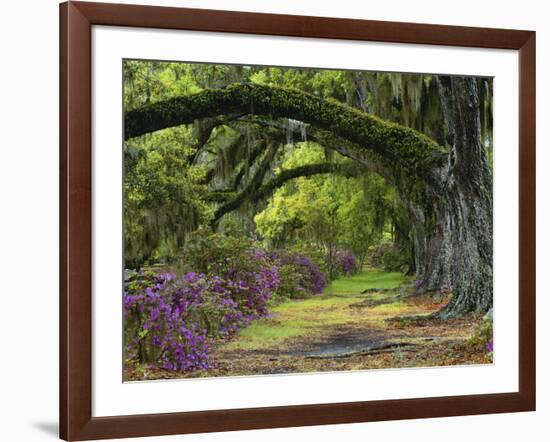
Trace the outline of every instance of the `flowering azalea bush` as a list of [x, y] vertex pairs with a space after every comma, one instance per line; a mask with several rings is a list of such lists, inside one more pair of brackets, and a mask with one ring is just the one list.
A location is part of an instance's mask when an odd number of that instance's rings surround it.
[[193, 318], [200, 315], [203, 304], [203, 296], [204, 286], [197, 281], [189, 281], [185, 286], [173, 287], [173, 275], [169, 273], [152, 277], [146, 273], [135, 273], [130, 275], [131, 280], [127, 284], [127, 290], [124, 294], [124, 306], [127, 359], [136, 360], [142, 363], [157, 364], [167, 369], [191, 370], [201, 368], [208, 368], [208, 362], [206, 338], [207, 331], [199, 327]]
[[188, 272], [180, 279], [169, 273], [155, 275], [150, 272], [126, 272], [126, 290], [124, 294], [124, 307], [126, 327], [127, 358], [142, 363], [157, 365], [170, 370], [183, 370], [188, 371], [209, 367], [208, 354], [208, 339], [236, 331], [253, 319], [264, 316], [268, 313], [267, 303], [271, 295], [278, 287], [278, 268], [270, 262], [264, 254], [253, 251], [250, 257], [251, 262], [257, 263], [257, 269], [232, 269], [222, 276]]
[[292, 298], [301, 297], [308, 294], [318, 294], [322, 293], [326, 285], [326, 277], [317, 264], [316, 264], [309, 258], [299, 253], [290, 253], [281, 249], [270, 253], [271, 258], [279, 267], [280, 283], [278, 293], [281, 297], [288, 297]]
[[356, 259], [354, 255], [351, 251], [347, 250], [336, 250], [334, 255], [334, 259], [335, 269], [337, 273], [349, 276], [357, 272], [357, 268]]
[[310, 259], [306, 255], [296, 254], [293, 257], [293, 264], [298, 270], [301, 276], [300, 281], [300, 285], [308, 292], [312, 294], [318, 294], [322, 293], [327, 283], [325, 275], [317, 265]]

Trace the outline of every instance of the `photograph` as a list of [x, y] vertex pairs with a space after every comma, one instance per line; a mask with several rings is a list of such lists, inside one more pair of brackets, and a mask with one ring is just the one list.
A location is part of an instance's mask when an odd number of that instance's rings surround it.
[[436, 0], [377, 2], [297, 0], [30, 0], [2, 3], [2, 124], [2, 269], [5, 275], [1, 391], [5, 402], [0, 439], [9, 442], [129, 440], [204, 442], [365, 442], [368, 438], [385, 442], [539, 442], [547, 437], [550, 419], [550, 353], [544, 336], [550, 336], [550, 280], [544, 272], [550, 258], [550, 148], [549, 111], [550, 35], [546, 3], [463, 0], [446, 9]]
[[156, 60], [126, 59], [122, 61], [124, 122], [123, 223], [124, 250], [122, 299], [124, 328], [123, 381], [286, 374], [493, 364], [493, 77], [200, 63]]

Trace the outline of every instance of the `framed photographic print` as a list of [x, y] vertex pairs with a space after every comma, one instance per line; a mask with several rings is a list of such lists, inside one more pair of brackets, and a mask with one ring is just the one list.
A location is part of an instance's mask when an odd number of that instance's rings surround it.
[[68, 1], [60, 6], [61, 273], [60, 435], [65, 441], [297, 426], [535, 410], [535, 32], [523, 31]]

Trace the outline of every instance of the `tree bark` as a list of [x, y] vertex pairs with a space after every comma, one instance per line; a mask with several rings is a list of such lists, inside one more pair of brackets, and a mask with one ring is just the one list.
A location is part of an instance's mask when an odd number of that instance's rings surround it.
[[[226, 192], [222, 191], [219, 200], [224, 202], [215, 212], [213, 222], [216, 223], [223, 215], [237, 209], [246, 201], [250, 201], [256, 203], [269, 196], [277, 189], [287, 182], [296, 178], [331, 173], [349, 177], [352, 176], [357, 176], [357, 167], [351, 167], [347, 164], [335, 163], [317, 163], [300, 166], [282, 171], [263, 184], [254, 180], [239, 193], [230, 191]], [[211, 201], [215, 201], [217, 192], [211, 192], [212, 197]]]
[[458, 316], [471, 312], [484, 313], [492, 307], [493, 299], [492, 287], [493, 271], [492, 234], [493, 230], [492, 201], [492, 175], [488, 165], [486, 152], [481, 143], [478, 95], [475, 79], [456, 77], [438, 77], [439, 85], [445, 117], [453, 144], [449, 157], [448, 169], [444, 174], [444, 191], [434, 210], [436, 222], [433, 231], [426, 233], [424, 242], [425, 284], [428, 289], [433, 289], [448, 286], [452, 287], [453, 295], [448, 305], [436, 315], [442, 318]]

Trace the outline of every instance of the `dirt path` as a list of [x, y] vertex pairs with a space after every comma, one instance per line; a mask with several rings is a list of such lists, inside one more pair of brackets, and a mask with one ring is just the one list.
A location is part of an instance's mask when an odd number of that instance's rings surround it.
[[[447, 321], [391, 321], [395, 316], [409, 316], [428, 315], [442, 307], [445, 300], [435, 303], [431, 297], [409, 297], [403, 292], [401, 275], [378, 272], [368, 272], [346, 280], [335, 281], [325, 294], [299, 301], [290, 301], [275, 307], [271, 316], [254, 322], [229, 342], [216, 344], [212, 349], [213, 368], [207, 371], [191, 373], [190, 376], [223, 376], [365, 369], [491, 363], [485, 352], [468, 348], [465, 344], [481, 317]], [[368, 293], [362, 294], [366, 289], [371, 289]]]
[[407, 295], [405, 288], [410, 285], [400, 274], [368, 270], [352, 277], [335, 280], [323, 293], [304, 300], [292, 300], [273, 307], [270, 316], [255, 321], [225, 342], [217, 341], [211, 345], [210, 358], [213, 368], [187, 373], [156, 369], [147, 373], [146, 379], [160, 379], [194, 377], [237, 376], [332, 371], [364, 370], [382, 368], [421, 367], [492, 363], [492, 358], [483, 345], [473, 346], [467, 342], [474, 330], [482, 321], [482, 317], [471, 317], [446, 321], [424, 320], [417, 321], [405, 320], [396, 321], [391, 318], [427, 316], [441, 308], [447, 300]]

